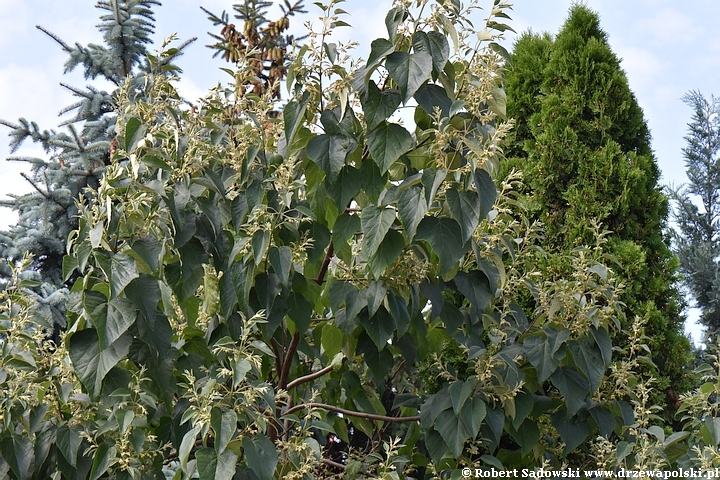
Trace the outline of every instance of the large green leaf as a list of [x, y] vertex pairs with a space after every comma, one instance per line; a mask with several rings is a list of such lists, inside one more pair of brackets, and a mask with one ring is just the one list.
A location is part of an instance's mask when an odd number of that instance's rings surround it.
[[440, 261], [440, 272], [443, 273], [451, 269], [454, 265], [464, 254], [464, 243], [462, 240], [462, 234], [459, 225], [455, 220], [448, 218], [424, 217], [417, 227], [416, 240], [426, 240], [437, 255]]
[[77, 458], [78, 450], [82, 442], [82, 438], [79, 431], [72, 429], [65, 424], [64, 424], [57, 428], [56, 445], [69, 464], [73, 467], [77, 467]]
[[446, 117], [450, 116], [450, 112], [452, 105], [452, 101], [448, 96], [444, 88], [433, 84], [423, 84], [413, 96], [418, 103], [429, 115], [434, 116], [434, 112], [436, 107], [440, 109], [442, 117]]
[[420, 51], [420, 52], [409, 54], [405, 52], [395, 52], [387, 56], [385, 65], [391, 77], [395, 81], [399, 88], [403, 98], [403, 102], [407, 102], [424, 83], [429, 80], [432, 72], [432, 57], [428, 52]]
[[234, 286], [240, 310], [243, 310], [247, 307], [249, 294], [252, 286], [252, 280], [254, 276], [254, 262], [250, 261], [243, 262], [241, 261], [233, 264], [230, 271], [230, 275]]
[[278, 461], [277, 451], [273, 442], [263, 435], [260, 434], [252, 436], [243, 437], [242, 444], [249, 468], [253, 470], [260, 479], [267, 479], [274, 478], [274, 474]]
[[271, 264], [275, 273], [279, 278], [283, 285], [288, 286], [290, 281], [290, 275], [292, 267], [292, 252], [289, 246], [283, 246], [271, 248], [268, 255]]
[[394, 7], [387, 12], [385, 19], [385, 23], [388, 33], [390, 41], [394, 42], [397, 34], [397, 30], [400, 23], [407, 17], [408, 13], [404, 8]]
[[484, 219], [492, 208], [497, 197], [497, 188], [492, 178], [486, 170], [478, 168], [475, 171], [473, 176], [476, 188], [480, 197], [480, 219]]
[[403, 224], [405, 230], [405, 234], [408, 241], [412, 241], [416, 235], [417, 227], [420, 222], [424, 217], [427, 212], [427, 205], [423, 186], [414, 186], [403, 190], [398, 199], [397, 203], [399, 216]]
[[137, 320], [137, 335], [141, 341], [155, 349], [160, 359], [164, 358], [169, 351], [173, 336], [174, 331], [165, 315], [161, 314], [157, 317], [155, 324], [151, 324], [140, 315]]
[[33, 443], [30, 438], [24, 435], [6, 435], [0, 441], [0, 451], [2, 458], [6, 461], [17, 478], [23, 480], [32, 478], [32, 474], [31, 467], [34, 461]]
[[567, 407], [568, 413], [571, 416], [575, 415], [584, 404], [587, 397], [590, 392], [590, 386], [588, 380], [585, 378], [573, 368], [564, 366], [555, 370], [550, 378], [552, 382], [558, 389], [565, 399]]
[[154, 325], [159, 309], [159, 305], [162, 295], [158, 280], [151, 275], [141, 274], [138, 278], [134, 279], [125, 289], [125, 293], [128, 299], [133, 302], [135, 306], [145, 318], [150, 325]]
[[356, 195], [361, 188], [362, 180], [360, 172], [354, 167], [350, 165], [345, 165], [340, 171], [338, 176], [329, 191], [337, 206], [341, 213], [350, 203], [350, 202]]
[[356, 121], [353, 109], [347, 109], [343, 112], [342, 107], [338, 106], [332, 109], [326, 109], [321, 112], [320, 120], [325, 133], [331, 135], [339, 135], [348, 137], [352, 137], [355, 133]]
[[592, 430], [587, 419], [581, 420], [577, 417], [568, 417], [566, 409], [561, 409], [551, 415], [551, 422], [558, 432], [562, 440], [566, 445], [564, 453], [566, 454], [574, 450], [588, 438]]
[[468, 273], [462, 272], [458, 272], [455, 278], [455, 282], [458, 289], [463, 295], [473, 306], [477, 310], [478, 314], [482, 314], [489, 305], [492, 299], [492, 293], [489, 282], [485, 274], [478, 270], [474, 270]]
[[431, 31], [427, 33], [422, 31], [418, 31], [413, 34], [412, 39], [413, 48], [416, 53], [423, 51], [429, 53], [432, 58], [432, 66], [436, 72], [442, 72], [449, 58], [450, 52], [449, 44], [446, 37], [442, 34], [436, 31]]
[[307, 98], [304, 97], [302, 102], [295, 99], [287, 103], [283, 109], [284, 130], [286, 142], [289, 147], [292, 143], [293, 137], [301, 124], [307, 105]]
[[343, 213], [337, 218], [333, 227], [332, 236], [332, 243], [334, 248], [335, 254], [349, 264], [352, 256], [352, 251], [347, 242], [357, 234], [361, 227], [360, 216], [348, 213]]
[[434, 429], [432, 429], [425, 432], [425, 444], [432, 460], [438, 463], [440, 463], [448, 452], [449, 448], [447, 444], [444, 440], [441, 434]]
[[93, 322], [97, 329], [99, 345], [100, 350], [104, 350], [106, 346], [112, 344], [125, 333], [136, 320], [138, 311], [134, 304], [126, 298], [120, 297], [108, 302], [106, 311], [107, 315], [103, 316], [94, 317]]
[[160, 262], [163, 249], [163, 244], [158, 239], [148, 236], [140, 236], [132, 245], [132, 250], [150, 267], [152, 271], [156, 271]]
[[599, 387], [605, 372], [605, 364], [603, 360], [601, 351], [596, 345], [592, 344], [587, 340], [581, 341], [569, 341], [568, 346], [572, 354], [573, 359], [580, 370], [590, 381], [590, 388], [594, 391]]
[[376, 281], [372, 280], [369, 284], [366, 292], [367, 300], [368, 314], [373, 316], [379, 307], [386, 299], [388, 291], [386, 285], [382, 280]]
[[307, 155], [312, 161], [316, 163], [331, 181], [335, 180], [345, 163], [347, 156], [355, 150], [357, 146], [357, 142], [352, 138], [342, 135], [321, 134], [311, 139], [307, 148]]
[[92, 467], [90, 474], [90, 480], [98, 480], [108, 469], [111, 466], [117, 461], [116, 454], [116, 447], [105, 442], [102, 442], [95, 451], [93, 458]]
[[310, 324], [313, 308], [311, 304], [302, 295], [292, 291], [287, 299], [288, 315], [295, 324], [295, 326], [299, 332], [303, 333], [307, 330]]
[[384, 272], [386, 268], [394, 262], [402, 252], [405, 246], [405, 240], [402, 234], [391, 228], [386, 234], [375, 253], [368, 261], [369, 266], [374, 278], [380, 278]]
[[237, 431], [237, 413], [233, 410], [222, 411], [219, 407], [214, 407], [211, 411], [211, 423], [215, 436], [214, 448], [217, 454], [222, 454], [225, 450], [228, 444], [234, 437]]
[[75, 370], [83, 385], [93, 398], [100, 394], [102, 381], [108, 372], [123, 358], [128, 354], [133, 335], [125, 333], [114, 342], [101, 351], [99, 347], [98, 335], [95, 329], [90, 328], [75, 333], [71, 336], [69, 344], [69, 356], [73, 363]]
[[188, 461], [191, 451], [195, 448], [195, 444], [198, 433], [202, 430], [202, 425], [196, 425], [190, 430], [185, 432], [181, 441], [177, 458], [180, 463], [181, 469], [186, 473], [188, 473]]
[[451, 399], [453, 410], [456, 415], [459, 414], [465, 403], [473, 392], [474, 387], [477, 385], [477, 382], [472, 380], [464, 381], [459, 380], [452, 383], [448, 389], [448, 393]]
[[560, 362], [554, 358], [551, 344], [545, 336], [537, 335], [526, 338], [523, 344], [523, 348], [527, 356], [528, 361], [536, 368], [539, 383], [548, 379], [557, 368]]
[[537, 444], [540, 438], [541, 433], [536, 422], [530, 419], [526, 419], [518, 429], [513, 428], [511, 435], [520, 446], [522, 454], [525, 455], [531, 451]]
[[332, 236], [332, 241], [336, 249], [339, 247], [339, 244], [346, 242], [356, 235], [361, 230], [361, 221], [359, 215], [348, 213], [347, 212], [338, 216], [333, 227]]
[[395, 320], [391, 314], [383, 307], [381, 306], [376, 313], [376, 314], [368, 318], [364, 317], [361, 322], [366, 332], [376, 346], [378, 350], [383, 350], [387, 345], [388, 340], [391, 338], [396, 326]]
[[604, 362], [605, 368], [609, 366], [612, 359], [612, 342], [608, 331], [604, 328], [596, 328], [593, 326], [590, 327], [590, 332], [596, 344], [599, 348]]
[[267, 250], [270, 244], [271, 236], [271, 232], [265, 229], [261, 229], [254, 232], [251, 238], [251, 243], [256, 267], [260, 262], [264, 261]]
[[385, 89], [381, 91], [373, 80], [370, 80], [366, 92], [360, 98], [365, 120], [367, 125], [367, 129], [371, 130], [395, 113], [402, 101], [399, 89]]
[[326, 357], [331, 360], [335, 355], [339, 353], [343, 345], [345, 337], [340, 329], [331, 323], [327, 323], [322, 327], [321, 344], [323, 348], [323, 352]]
[[596, 423], [597, 423], [600, 435], [601, 435], [607, 438], [613, 433], [617, 425], [617, 421], [615, 417], [609, 409], [598, 405], [590, 409], [589, 412]]
[[526, 391], [522, 391], [516, 395], [514, 400], [515, 408], [515, 414], [512, 420], [513, 428], [518, 429], [527, 416], [533, 411], [533, 407], [535, 406], [534, 395]]
[[371, 205], [362, 209], [361, 216], [361, 226], [363, 234], [362, 254], [364, 259], [370, 259], [375, 253], [395, 220], [395, 211], [391, 208], [384, 208]]
[[480, 211], [481, 203], [478, 194], [472, 191], [465, 191], [447, 190], [446, 197], [451, 214], [460, 225], [463, 237], [463, 242], [468, 241], [477, 227], [481, 218]]
[[124, 143], [123, 148], [126, 152], [131, 153], [135, 150], [139, 142], [144, 138], [147, 127], [138, 117], [132, 117], [127, 120], [125, 126]]
[[436, 194], [439, 187], [445, 179], [448, 173], [446, 169], [441, 169], [425, 168], [423, 172], [421, 181], [424, 187], [427, 205], [432, 206]]
[[452, 412], [452, 401], [450, 396], [448, 393], [448, 386], [444, 386], [440, 391], [433, 395], [429, 396], [420, 408], [421, 426], [426, 429], [431, 429], [435, 423], [440, 413], [449, 408]]
[[119, 294], [131, 281], [139, 276], [134, 259], [128, 255], [118, 253], [110, 256], [108, 269], [108, 262], [99, 262], [107, 277], [110, 285], [111, 299], [116, 298]]
[[394, 44], [386, 39], [381, 38], [371, 41], [371, 51], [366, 66], [353, 73], [353, 88], [362, 94], [365, 92], [371, 76], [374, 71], [383, 61], [390, 54], [395, 50]]
[[385, 173], [398, 158], [412, 147], [412, 137], [408, 131], [400, 125], [394, 123], [390, 123], [383, 121], [376, 128], [368, 133], [368, 147], [373, 158], [380, 168], [382, 173]]
[[547, 325], [543, 330], [547, 336], [551, 353], [560, 359], [564, 358], [564, 351], [561, 350], [562, 347], [570, 337], [570, 332], [567, 328], [558, 329]]
[[467, 427], [466, 423], [456, 416], [451, 408], [441, 412], [438, 416], [436, 421], [434, 427], [440, 434], [456, 458], [461, 455], [466, 441], [471, 438], [472, 434]]
[[366, 159], [362, 164], [360, 168], [361, 178], [361, 187], [368, 196], [371, 201], [376, 201], [379, 195], [384, 189], [388, 181], [386, 175], [381, 172], [376, 162], [370, 159]]
[[[236, 470], [237, 454], [231, 450], [226, 450], [218, 455], [214, 449], [205, 447], [195, 451], [196, 463], [199, 480], [230, 480], [234, 477]], [[271, 477], [260, 477], [263, 478], [273, 478]]]

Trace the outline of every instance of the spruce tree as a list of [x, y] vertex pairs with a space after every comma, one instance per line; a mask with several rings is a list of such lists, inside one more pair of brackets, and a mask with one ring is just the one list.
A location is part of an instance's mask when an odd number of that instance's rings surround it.
[[[519, 124], [513, 152], [520, 158], [510, 159], [511, 164], [522, 167], [532, 188], [537, 217], [547, 226], [545, 248], [552, 252], [565, 252], [590, 241], [592, 223], [597, 220], [610, 232], [608, 250], [619, 262], [617, 269], [625, 284], [625, 312], [628, 320], [638, 315], [648, 320], [649, 344], [659, 373], [656, 388], [667, 390], [670, 404], [676, 403], [675, 391], [685, 389], [683, 375], [690, 345], [683, 333], [682, 298], [675, 286], [677, 265], [664, 236], [668, 212], [668, 202], [658, 183], [660, 173], [651, 149], [649, 130], [618, 59], [609, 46], [606, 33], [600, 28], [598, 15], [583, 5], [575, 5], [554, 41], [545, 36], [527, 34], [518, 41], [507, 77], [508, 112]], [[547, 268], [564, 268], [553, 264]]]
[[[87, 199], [86, 188], [97, 188], [100, 179], [113, 157], [116, 115], [115, 110], [115, 88], [109, 91], [92, 85], [82, 88], [60, 83], [78, 99], [60, 112], [62, 119], [58, 129], [45, 130], [36, 123], [21, 117], [16, 123], [0, 119], [1, 124], [10, 128], [11, 152], [15, 154], [26, 140], [40, 144], [46, 153], [46, 158], [15, 157], [10, 160], [27, 162], [31, 171], [22, 175], [31, 187], [31, 191], [0, 203], [18, 212], [18, 222], [5, 232], [0, 232], [0, 258], [6, 260], [0, 266], [0, 275], [7, 280], [10, 265], [26, 253], [33, 254], [35, 279], [39, 284], [35, 290], [39, 309], [49, 325], [64, 325], [64, 305], [68, 294], [63, 279], [62, 262], [69, 234], [78, 227], [76, 202]], [[141, 97], [146, 76], [151, 72], [147, 57], [153, 31], [153, 8], [161, 4], [156, 0], [101, 0], [95, 5], [101, 12], [99, 30], [103, 36], [103, 43], [85, 45], [67, 43], [43, 27], [36, 27], [60, 45], [68, 56], [65, 66], [65, 74], [81, 66], [87, 80], [118, 88], [130, 77], [135, 79], [134, 92]], [[168, 65], [189, 42], [185, 42], [160, 61]]]
[[693, 91], [684, 96], [683, 100], [694, 110], [692, 121], [688, 124], [687, 147], [683, 149], [689, 184], [684, 188], [673, 192], [677, 229], [674, 236], [676, 253], [680, 261], [680, 270], [687, 288], [701, 312], [700, 322], [708, 328], [708, 336], [714, 336], [720, 325], [720, 223], [720, 100], [712, 96], [708, 100], [699, 92]]

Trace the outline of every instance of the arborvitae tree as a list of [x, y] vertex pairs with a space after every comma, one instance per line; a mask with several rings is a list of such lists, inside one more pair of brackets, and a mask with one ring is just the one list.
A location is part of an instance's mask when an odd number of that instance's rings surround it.
[[549, 60], [553, 42], [552, 37], [547, 33], [539, 35], [528, 32], [520, 36], [515, 45], [512, 60], [512, 75], [508, 75], [506, 79], [506, 91], [514, 93], [506, 99], [508, 112], [512, 112], [516, 127], [508, 134], [508, 145], [505, 152], [508, 159], [520, 158], [525, 157], [524, 150], [524, 143], [533, 138], [529, 122], [532, 115], [539, 110], [539, 104], [540, 98], [538, 93], [544, 80], [544, 70]]
[[[22, 118], [16, 123], [4, 120], [0, 123], [12, 129], [10, 147], [14, 154], [27, 139], [41, 145], [48, 157], [43, 158], [15, 157], [10, 160], [27, 162], [31, 167], [30, 172], [22, 175], [32, 187], [30, 193], [16, 196], [0, 203], [18, 212], [18, 221], [8, 232], [0, 232], [0, 258], [8, 261], [0, 264], [0, 274], [7, 279], [10, 265], [28, 251], [34, 256], [33, 270], [40, 285], [36, 289], [40, 310], [50, 325], [64, 324], [64, 305], [67, 293], [63, 279], [62, 262], [69, 234], [78, 227], [76, 202], [86, 194], [86, 188], [98, 188], [100, 178], [112, 160], [115, 142], [115, 90], [108, 91], [91, 85], [81, 88], [60, 83], [77, 98], [77, 102], [63, 109], [60, 114], [65, 117], [58, 130], [44, 130], [34, 122]], [[146, 77], [150, 72], [147, 46], [151, 41], [154, 20], [152, 8], [161, 4], [156, 0], [106, 0], [97, 2], [96, 8], [101, 10], [99, 29], [103, 36], [103, 44], [70, 45], [43, 27], [37, 27], [60, 45], [69, 57], [65, 64], [65, 73], [82, 66], [86, 80], [103, 80], [116, 87], [123, 85], [128, 77], [134, 79], [133, 92], [141, 97]], [[170, 71], [170, 63], [191, 40], [167, 54], [161, 61]]]
[[[520, 156], [510, 162], [525, 169], [537, 206], [537, 215], [547, 227], [545, 246], [549, 251], [562, 252], [588, 242], [593, 220], [600, 221], [612, 234], [609, 238], [608, 252], [619, 260], [618, 272], [625, 283], [626, 316], [631, 319], [636, 315], [647, 317], [651, 349], [659, 372], [658, 389], [667, 389], [670, 403], [676, 403], [675, 391], [684, 389], [683, 376], [690, 345], [683, 333], [682, 299], [675, 285], [677, 261], [672, 255], [663, 234], [668, 213], [668, 203], [658, 184], [659, 170], [651, 150], [649, 130], [618, 59], [609, 47], [606, 33], [600, 28], [598, 15], [584, 6], [576, 5], [554, 41], [545, 36], [526, 34], [518, 42], [507, 77], [508, 114], [517, 119], [519, 126], [512, 152]], [[558, 264], [547, 268], [564, 268]]]
[[680, 270], [683, 274], [685, 284], [701, 312], [700, 322], [708, 328], [708, 335], [713, 336], [720, 327], [720, 247], [720, 154], [720, 100], [711, 95], [709, 101], [701, 93], [694, 91], [684, 96], [683, 100], [694, 110], [692, 121], [688, 124], [687, 147], [683, 149], [689, 182], [686, 187], [673, 193], [676, 205], [675, 214], [678, 229], [674, 236], [676, 252], [680, 260]]

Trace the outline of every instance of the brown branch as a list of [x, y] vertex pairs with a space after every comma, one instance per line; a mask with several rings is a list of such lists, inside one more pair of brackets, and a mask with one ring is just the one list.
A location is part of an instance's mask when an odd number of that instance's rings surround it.
[[[288, 441], [290, 432], [290, 420], [286, 418], [283, 422], [283, 441]], [[290, 395], [288, 399], [287, 406], [287, 408], [292, 408], [294, 404], [293, 400], [293, 396]], [[278, 417], [282, 414], [281, 413], [277, 413]]]
[[289, 383], [286, 388], [289, 390], [301, 384], [315, 379], [320, 377], [333, 370], [334, 366], [330, 365], [318, 371], [298, 378]]
[[45, 192], [41, 189], [38, 186], [26, 173], [22, 172], [19, 174], [38, 191], [41, 195], [47, 199], [51, 198], [49, 194]]
[[345, 469], [346, 466], [340, 463], [331, 460], [326, 458], [322, 458], [321, 461], [323, 464], [337, 468], [344, 469]]
[[331, 260], [334, 253], [334, 246], [331, 240], [331, 242], [326, 253], [326, 255], [315, 282], [320, 286], [324, 282], [324, 278], [326, 274]]
[[392, 382], [397, 375], [404, 366], [406, 362], [406, 360], [404, 357], [401, 362], [398, 366], [395, 372], [391, 377], [389, 381]]
[[271, 338], [271, 345], [273, 352], [275, 355], [275, 367], [277, 371], [278, 379], [282, 368], [280, 351], [281, 353], [282, 349], [279, 343], [275, 338]]
[[299, 331], [296, 331], [288, 348], [285, 352], [284, 358], [283, 359], [281, 371], [280, 370], [279, 375], [278, 388], [282, 389], [287, 390], [287, 383], [289, 372], [294, 355], [300, 340], [300, 335]]
[[400, 417], [393, 417], [382, 415], [361, 412], [353, 411], [326, 404], [314, 402], [309, 402], [311, 403], [300, 404], [287, 410], [284, 415], [288, 415], [300, 410], [310, 408], [318, 408], [342, 414], [351, 417], [363, 418], [371, 420], [399, 423], [403, 422], [420, 421], [420, 416]]

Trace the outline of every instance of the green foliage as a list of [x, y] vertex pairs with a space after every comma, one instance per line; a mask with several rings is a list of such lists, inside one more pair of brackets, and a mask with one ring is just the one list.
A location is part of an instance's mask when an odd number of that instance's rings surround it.
[[[569, 17], [554, 40], [547, 35], [524, 34], [516, 44], [507, 78], [509, 116], [517, 117], [517, 128], [508, 151], [515, 156], [505, 168], [518, 167], [527, 173], [533, 213], [548, 227], [543, 247], [552, 252], [563, 252], [590, 241], [592, 237], [592, 223], [598, 221], [612, 233], [608, 238], [607, 252], [617, 263], [617, 271], [625, 286], [623, 299], [627, 319], [640, 315], [646, 317], [650, 348], [658, 370], [649, 370], [661, 378], [656, 388], [673, 397], [691, 386], [687, 374], [690, 346], [683, 334], [682, 299], [677, 289], [677, 264], [663, 235], [668, 213], [668, 201], [658, 185], [659, 171], [651, 150], [649, 131], [617, 58], [610, 48], [596, 14], [583, 5], [571, 7]], [[549, 271], [562, 271], [567, 265], [548, 262]], [[621, 333], [616, 341], [624, 341]]]
[[[91, 200], [79, 203], [80, 218], [62, 267], [66, 278], [74, 278], [67, 305], [68, 330], [60, 344], [50, 349], [37, 322], [37, 306], [24, 291], [33, 285], [18, 268], [0, 304], [4, 340], [0, 352], [0, 387], [7, 393], [0, 402], [0, 471], [11, 478], [293, 478], [458, 478], [462, 468], [530, 468], [671, 466], [703, 464], [691, 446], [717, 446], [711, 398], [688, 397], [707, 412], [684, 433], [667, 437], [653, 421], [657, 408], [648, 403], [649, 384], [638, 372], [648, 353], [642, 317], [624, 321], [621, 283], [607, 263], [608, 234], [592, 224], [590, 245], [555, 254], [542, 251], [543, 226], [527, 217], [515, 172], [495, 186], [500, 146], [509, 126], [503, 122], [502, 50], [495, 42], [508, 6], [495, 1], [484, 30], [473, 36], [467, 10], [443, 3], [428, 13], [399, 4], [387, 15], [388, 38], [375, 40], [372, 56], [364, 65], [352, 64], [346, 45], [323, 43], [342, 11], [326, 4], [322, 35], [314, 33], [288, 67], [291, 97], [278, 118], [273, 90], [248, 95], [250, 80], [240, 68], [229, 85], [215, 87], [196, 108], [188, 108], [173, 87], [178, 78], [163, 74], [162, 53], [148, 58], [153, 72], [140, 96], [129, 81], [118, 95], [118, 150]], [[403, 135], [386, 135], [383, 148], [370, 148], [373, 130], [396, 123], [393, 115], [408, 92], [417, 99], [410, 145]], [[391, 75], [391, 58], [422, 57], [432, 58], [422, 77]], [[611, 335], [622, 326], [628, 339], [614, 357]], [[336, 438], [350, 445], [337, 456]]]
[[[702, 314], [700, 320], [708, 329], [708, 333], [711, 338], [720, 325], [720, 314], [717, 297], [718, 285], [718, 229], [717, 220], [720, 209], [719, 185], [720, 165], [718, 154], [720, 147], [720, 127], [718, 116], [720, 109], [720, 101], [714, 97], [707, 99], [698, 92], [690, 92], [683, 99], [694, 111], [691, 123], [688, 124], [687, 147], [683, 149], [689, 182], [686, 187], [672, 193], [675, 203], [675, 218], [678, 226], [674, 236], [675, 250], [680, 260], [680, 269], [684, 277], [684, 281]], [[701, 209], [693, 200], [699, 201]]]
[[[15, 157], [10, 160], [27, 162], [32, 172], [21, 174], [30, 185], [31, 192], [0, 203], [18, 212], [18, 222], [7, 232], [0, 232], [0, 277], [7, 279], [10, 275], [9, 264], [22, 258], [24, 253], [31, 253], [35, 262], [33, 269], [40, 284], [34, 290], [37, 300], [42, 307], [47, 328], [65, 327], [65, 304], [68, 293], [63, 277], [62, 260], [67, 251], [67, 238], [78, 226], [76, 202], [80, 197], [91, 198], [91, 189], [96, 189], [115, 149], [116, 92], [103, 90], [90, 85], [83, 89], [60, 83], [77, 98], [77, 102], [63, 109], [62, 130], [43, 130], [35, 123], [22, 118], [16, 123], [0, 120], [0, 124], [10, 128], [10, 149], [15, 154], [26, 140], [39, 144], [46, 154], [46, 158]], [[68, 44], [45, 28], [37, 27], [58, 43], [68, 56], [65, 73], [82, 66], [86, 80], [100, 79], [117, 88], [131, 78], [139, 95], [142, 91], [142, 86], [151, 71], [146, 47], [153, 32], [153, 8], [161, 3], [156, 0], [111, 0], [96, 2], [101, 14], [98, 28], [103, 36], [103, 43], [85, 46], [78, 43]], [[178, 69], [170, 64], [190, 41], [166, 52], [161, 61], [164, 70]]]

